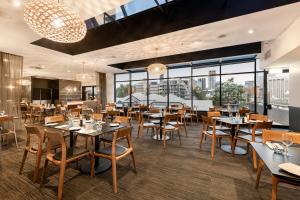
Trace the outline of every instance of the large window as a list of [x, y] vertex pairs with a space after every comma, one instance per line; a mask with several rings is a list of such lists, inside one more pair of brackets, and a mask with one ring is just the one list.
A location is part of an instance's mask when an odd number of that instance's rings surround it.
[[215, 106], [231, 104], [241, 107], [243, 106], [248, 107], [254, 112], [264, 113], [264, 105], [265, 101], [264, 94], [264, 71], [256, 69], [256, 59], [247, 59], [230, 61], [228, 60], [221, 62], [220, 61], [208, 63], [200, 62], [193, 62], [193, 65], [170, 65], [166, 73], [160, 76], [153, 76], [145, 71], [141, 72], [131, 72], [123, 74], [116, 74], [115, 78], [116, 92], [116, 101], [130, 105], [137, 103], [148, 104], [154, 104], [157, 106], [168, 106], [172, 104], [183, 104], [188, 106], [192, 106], [199, 111], [207, 111], [210, 107]]

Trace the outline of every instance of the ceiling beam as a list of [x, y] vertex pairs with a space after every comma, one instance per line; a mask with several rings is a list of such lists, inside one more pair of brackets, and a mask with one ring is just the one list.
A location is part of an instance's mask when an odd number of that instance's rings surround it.
[[259, 42], [255, 42], [257, 43], [252, 43], [232, 46], [219, 48], [200, 51], [173, 55], [155, 58], [140, 60], [122, 63], [114, 64], [109, 65], [109, 66], [124, 70], [132, 69], [137, 68], [144, 68], [155, 62], [158, 62], [164, 64], [171, 64], [189, 62], [201, 60], [230, 57], [235, 56], [247, 55], [252, 54], [256, 54], [261, 53], [261, 43]]

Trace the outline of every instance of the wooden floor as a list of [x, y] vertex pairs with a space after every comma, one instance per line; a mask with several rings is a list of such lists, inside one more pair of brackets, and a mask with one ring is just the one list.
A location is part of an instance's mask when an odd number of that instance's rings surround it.
[[[182, 145], [180, 146], [177, 140], [167, 142], [167, 147], [164, 151], [162, 143], [153, 141], [145, 132], [143, 140], [136, 139], [137, 128], [135, 127], [133, 134], [138, 173], [136, 175], [133, 171], [130, 158], [122, 160], [117, 167], [119, 188], [119, 192], [115, 195], [112, 190], [111, 170], [92, 178], [88, 175], [82, 174], [78, 171], [72, 168], [68, 168], [66, 172], [63, 195], [64, 199], [87, 199], [91, 200], [96, 199], [103, 199], [107, 200], [114, 199], [159, 200], [166, 199], [175, 200], [184, 199], [189, 200], [228, 199], [232, 200], [239, 199], [243, 200], [252, 199], [263, 199], [267, 200], [271, 199], [271, 178], [268, 171], [265, 169], [262, 175], [262, 180], [260, 188], [257, 191], [254, 187], [255, 179], [255, 173], [251, 167], [250, 156], [238, 156], [234, 157], [230, 154], [225, 153], [218, 148], [216, 151], [215, 161], [210, 161], [210, 143], [209, 138], [200, 150], [199, 145], [199, 137], [200, 125], [196, 125], [188, 127], [188, 137], [182, 137]], [[34, 167], [34, 159], [32, 155], [28, 157], [24, 170], [24, 174], [20, 176], [18, 173], [23, 152], [25, 134], [24, 131], [19, 131], [20, 148], [18, 149], [13, 144], [0, 147], [0, 199], [20, 199], [25, 200], [44, 199], [56, 199], [56, 189], [58, 177], [58, 168], [54, 167], [50, 167], [49, 174], [49, 180], [45, 188], [39, 188], [39, 184], [32, 184], [31, 179]], [[280, 184], [278, 191], [278, 199], [297, 199], [300, 195], [300, 189], [282, 184]]]

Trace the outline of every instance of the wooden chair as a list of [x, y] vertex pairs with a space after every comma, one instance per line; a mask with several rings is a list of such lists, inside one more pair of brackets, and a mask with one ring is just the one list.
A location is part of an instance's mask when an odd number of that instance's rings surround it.
[[64, 116], [62, 115], [57, 115], [53, 116], [45, 117], [45, 124], [53, 123], [66, 121], [64, 119]]
[[71, 114], [75, 117], [79, 117], [81, 113], [81, 108], [74, 108], [72, 109], [71, 110]]
[[[201, 149], [204, 136], [207, 136], [212, 138], [211, 151], [211, 159], [214, 160], [214, 155], [215, 145], [218, 139], [224, 138], [228, 138], [232, 144], [231, 135], [220, 130], [217, 130], [216, 127], [216, 121], [214, 120], [210, 117], [202, 116], [203, 124], [202, 130], [201, 132], [200, 147]], [[212, 130], [209, 130], [210, 125], [212, 128]], [[221, 147], [221, 143], [220, 141], [220, 145]]]
[[24, 123], [26, 123], [26, 122], [28, 118], [30, 122], [33, 122], [33, 107], [29, 105], [27, 107], [27, 111], [26, 111]]
[[[40, 129], [36, 126], [30, 125], [25, 124], [26, 131], [27, 135], [27, 138], [26, 142], [23, 156], [19, 173], [21, 176], [24, 166], [28, 153], [30, 153], [36, 155], [35, 167], [33, 179], [34, 184], [39, 176], [40, 165], [43, 151], [44, 134], [38, 130]], [[37, 142], [37, 146], [33, 146], [31, 138], [35, 138]]]
[[93, 113], [92, 116], [92, 118], [96, 121], [103, 121], [103, 114]]
[[[100, 157], [105, 158], [111, 160], [112, 164], [112, 168], [113, 188], [114, 192], [117, 193], [118, 188], [117, 183], [117, 162], [121, 159], [129, 155], [131, 155], [135, 171], [136, 173], [136, 167], [134, 155], [134, 151], [133, 149], [131, 137], [132, 127], [126, 127], [128, 128], [121, 129], [114, 133], [113, 134], [113, 139], [111, 145], [107, 147], [98, 150], [98, 151], [94, 152], [94, 156], [96, 157]], [[121, 140], [126, 140], [128, 145], [127, 147], [122, 146], [118, 144]], [[92, 174], [94, 177], [94, 159], [92, 162]]]
[[128, 117], [126, 116], [116, 116], [114, 120], [114, 123], [118, 123], [123, 124], [130, 125], [130, 121]]
[[144, 129], [147, 129], [147, 133], [150, 128], [151, 130], [152, 128], [153, 132], [157, 131], [158, 127], [159, 129], [159, 124], [158, 124], [151, 122], [145, 122], [144, 118], [142, 113], [139, 113], [140, 116], [137, 118], [139, 119], [138, 126], [138, 132], [137, 137], [141, 139], [143, 138], [143, 135]]
[[191, 126], [192, 124], [193, 126], [193, 120], [196, 119], [197, 124], [199, 120], [198, 117], [198, 112], [196, 107], [190, 108], [191, 107], [186, 107], [184, 108], [186, 111], [185, 117], [186, 119], [190, 119]]
[[[259, 114], [250, 114], [249, 116], [249, 120], [259, 121], [266, 122], [268, 121], [268, 116]], [[238, 131], [244, 134], [250, 134], [251, 136], [252, 132], [252, 128], [250, 123], [248, 127], [239, 129]], [[257, 134], [262, 134], [262, 130], [256, 129]]]
[[[163, 126], [158, 128], [158, 129], [162, 129], [163, 135], [163, 145], [165, 149], [166, 147], [166, 137], [168, 133], [171, 135], [172, 141], [174, 137], [174, 133], [176, 130], [180, 144], [181, 145], [180, 129], [179, 120], [179, 115], [177, 114], [166, 114], [164, 118]], [[173, 125], [169, 125], [169, 123], [172, 121], [177, 123]], [[158, 132], [156, 132], [157, 136], [158, 139]]]
[[108, 110], [106, 116], [106, 117], [110, 117], [111, 119], [112, 122], [113, 120], [116, 116], [120, 116], [120, 111], [118, 110]]
[[[285, 133], [289, 134], [292, 136], [294, 145], [295, 144], [300, 144], [300, 134], [298, 133], [284, 131], [272, 130], [263, 130], [262, 135], [262, 142], [264, 145], [267, 141], [274, 142], [282, 142], [282, 135]], [[289, 180], [283, 179], [277, 176], [272, 176], [272, 200], [276, 200], [277, 198], [277, 187], [280, 181], [281, 182], [288, 184], [295, 185], [299, 186], [299, 182], [294, 182], [291, 180]], [[264, 162], [260, 159], [259, 159], [257, 171], [256, 184], [256, 190], [259, 186], [259, 184], [262, 170], [264, 166]]]
[[43, 108], [40, 106], [33, 106], [32, 109], [32, 116], [33, 122], [41, 122], [43, 117], [44, 117], [43, 112]]
[[[208, 111], [207, 114], [207, 116], [211, 118], [216, 117], [221, 117], [221, 113], [218, 111]], [[228, 127], [224, 126], [221, 124], [217, 125], [216, 123], [216, 130], [228, 131], [231, 129]], [[212, 126], [209, 127], [212, 128]]]
[[[60, 166], [60, 171], [58, 185], [58, 200], [61, 200], [63, 191], [64, 177], [66, 165], [72, 162], [77, 162], [81, 159], [88, 156], [90, 157], [91, 167], [93, 166], [93, 157], [89, 150], [83, 149], [85, 150], [78, 149], [74, 147], [75, 148], [68, 148], [66, 143], [65, 140], [65, 136], [66, 136], [64, 131], [60, 131], [53, 129], [46, 129], [45, 132], [48, 140], [47, 147], [46, 157], [44, 167], [41, 183], [40, 183], [42, 188], [43, 187], [43, 183], [46, 176], [47, 170], [48, 162], [52, 163], [52, 164]], [[61, 152], [53, 153], [51, 148], [54, 143], [57, 143], [55, 142], [59, 142], [61, 146]], [[91, 175], [92, 177], [92, 173], [93, 169], [91, 169]]]
[[[248, 135], [238, 135], [234, 137], [232, 152], [233, 156], [235, 150], [237, 141], [244, 142], [247, 144], [247, 152], [249, 152], [249, 148], [250, 142], [262, 142], [262, 140], [260, 137], [256, 137], [261, 134], [256, 131], [258, 130], [262, 130], [266, 129], [270, 130], [272, 127], [272, 122], [258, 122], [252, 127], [252, 131], [251, 135], [247, 134]], [[258, 168], [257, 167], [257, 162], [256, 153], [253, 149], [252, 151], [252, 160], [254, 169]]]
[[5, 140], [3, 139], [5, 136], [7, 140], [8, 135], [14, 135], [15, 143], [17, 148], [18, 148], [18, 144], [16, 130], [14, 117], [12, 116], [1, 116], [0, 119], [0, 124], [8, 123], [7, 124], [7, 128], [1, 131], [0, 133], [1, 141]]
[[181, 128], [183, 127], [185, 131], [185, 132], [187, 138], [187, 133], [186, 124], [185, 115], [186, 111], [183, 109], [179, 109], [177, 112], [179, 120], [178, 118], [178, 121], [170, 121], [168, 124], [175, 126], [177, 125]]
[[137, 112], [135, 111], [134, 110], [132, 107], [129, 107], [127, 111], [127, 116], [130, 120], [136, 118], [137, 118]]
[[239, 113], [241, 117], [245, 117], [247, 113], [248, 115], [250, 113], [250, 109], [249, 108], [241, 107], [243, 108], [239, 109]]

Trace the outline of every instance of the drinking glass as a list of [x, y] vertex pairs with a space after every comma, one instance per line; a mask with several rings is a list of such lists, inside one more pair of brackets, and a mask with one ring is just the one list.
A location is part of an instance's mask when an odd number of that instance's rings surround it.
[[293, 139], [291, 135], [287, 133], [283, 133], [282, 136], [282, 143], [284, 144], [285, 148], [285, 152], [286, 156], [292, 156], [292, 155], [288, 153], [288, 147], [292, 145], [293, 143]]
[[236, 116], [239, 120], [240, 116], [240, 113], [238, 112], [237, 111]]

